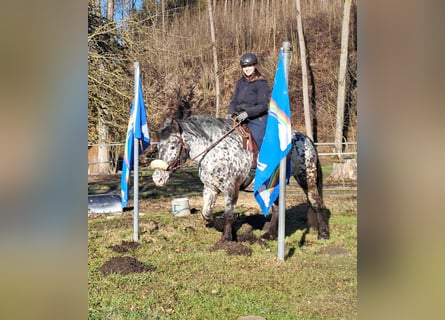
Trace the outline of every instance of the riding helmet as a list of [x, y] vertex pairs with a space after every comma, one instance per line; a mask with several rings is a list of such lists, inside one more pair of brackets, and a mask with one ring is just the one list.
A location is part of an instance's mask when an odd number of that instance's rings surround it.
[[247, 53], [243, 55], [240, 60], [240, 66], [243, 67], [254, 65], [258, 64], [257, 63], [257, 57], [252, 53]]

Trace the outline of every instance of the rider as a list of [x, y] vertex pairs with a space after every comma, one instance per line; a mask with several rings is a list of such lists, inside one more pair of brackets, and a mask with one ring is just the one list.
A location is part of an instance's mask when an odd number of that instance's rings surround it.
[[264, 136], [267, 118], [270, 95], [270, 90], [266, 79], [256, 67], [258, 61], [256, 55], [250, 52], [243, 55], [240, 60], [240, 65], [242, 69], [242, 76], [237, 82], [233, 96], [229, 106], [228, 114], [230, 118], [234, 119], [239, 123], [247, 122], [248, 127], [259, 150]]

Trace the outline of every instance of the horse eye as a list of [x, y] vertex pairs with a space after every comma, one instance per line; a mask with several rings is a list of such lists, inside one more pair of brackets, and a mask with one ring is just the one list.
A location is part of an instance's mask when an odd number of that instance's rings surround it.
[[170, 149], [170, 150], [174, 150], [176, 147], [175, 146], [171, 146]]

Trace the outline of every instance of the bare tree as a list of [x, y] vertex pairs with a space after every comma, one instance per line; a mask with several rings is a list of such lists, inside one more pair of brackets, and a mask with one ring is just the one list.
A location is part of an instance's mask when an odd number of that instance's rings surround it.
[[105, 119], [108, 112], [107, 107], [103, 106], [99, 108], [98, 117], [98, 140], [99, 144], [98, 149], [98, 156], [97, 160], [98, 166], [97, 165], [98, 171], [94, 173], [111, 174], [111, 169], [109, 153], [109, 148], [107, 144], [108, 142], [108, 127], [105, 122]]
[[338, 80], [337, 110], [336, 115], [335, 145], [336, 152], [340, 153], [339, 154], [339, 158], [341, 159], [342, 146], [343, 134], [344, 121], [345, 99], [346, 77], [347, 64], [349, 30], [350, 12], [352, 0], [345, 0], [344, 4], [344, 8], [342, 26], [341, 46], [340, 61]]
[[125, 88], [122, 84], [127, 83], [126, 58], [124, 51], [123, 42], [118, 42], [118, 36], [114, 22], [110, 21], [104, 17], [98, 16], [93, 12], [89, 17], [89, 28], [88, 37], [89, 57], [88, 61], [89, 65], [88, 83], [89, 99], [89, 106], [88, 110], [89, 118], [89, 126], [88, 130], [89, 142], [99, 144], [94, 160], [96, 171], [90, 173], [102, 173], [106, 174], [111, 172], [110, 153], [109, 142], [110, 144], [110, 132], [115, 139], [117, 132], [122, 130], [118, 125], [120, 114], [124, 113], [120, 107], [123, 95], [121, 91], [125, 92]]
[[107, 18], [109, 21], [113, 21], [114, 19], [114, 0], [107, 0]]
[[253, 31], [254, 27], [254, 20], [255, 4], [255, 0], [253, 0], [251, 1], [250, 24], [249, 39], [249, 43], [251, 47], [253, 43], [252, 36]]
[[97, 16], [101, 16], [101, 1], [99, 0], [91, 0], [89, 1], [91, 8], [92, 6], [93, 13]]
[[[276, 66], [275, 46], [279, 47], [283, 39], [289, 39], [293, 48], [302, 48], [304, 57], [302, 61], [307, 63], [307, 80], [301, 81], [302, 77], [295, 72], [289, 74], [289, 92], [292, 104], [299, 104], [292, 112], [293, 119], [303, 118], [304, 97], [313, 115], [294, 124], [297, 129], [308, 133], [324, 142], [334, 141], [336, 117], [337, 84], [341, 27], [344, 0], [314, 1], [299, 1], [302, 8], [298, 13], [305, 23], [297, 34], [296, 0], [277, 1], [273, 0], [211, 0], [211, 12], [200, 1], [143, 1], [137, 10], [130, 10], [135, 0], [114, 0], [114, 21], [108, 20], [106, 15], [107, 1], [89, 0], [88, 73], [89, 106], [88, 111], [88, 144], [98, 144], [99, 140], [111, 142], [124, 142], [133, 90], [133, 61], [140, 61], [150, 130], [156, 131], [167, 114], [166, 105], [172, 98], [175, 106], [182, 104], [182, 98], [175, 102], [177, 88], [185, 92], [193, 87], [193, 96], [190, 101], [190, 111], [194, 114], [224, 114], [224, 107], [230, 100], [234, 85], [234, 81], [225, 81], [239, 76], [239, 68], [233, 61], [247, 50], [254, 50], [261, 58], [262, 71], [269, 78], [274, 74]], [[343, 135], [350, 134], [353, 140], [356, 128], [356, 96], [355, 77], [356, 45], [349, 43], [347, 66], [344, 123]], [[103, 138], [99, 139], [99, 119], [100, 115], [109, 132], [100, 130]], [[351, 21], [355, 21], [356, 1], [351, 2]], [[92, 3], [101, 4], [103, 16], [95, 15], [101, 11], [92, 9]], [[305, 129], [305, 122], [312, 124], [313, 130]], [[258, 21], [251, 29], [252, 16]], [[162, 2], [165, 8], [163, 24]], [[315, 104], [324, 107], [315, 109]], [[306, 95], [309, 87], [308, 98], [302, 96]]]
[[305, 121], [306, 135], [312, 139], [313, 139], [312, 120], [312, 114], [309, 102], [308, 77], [305, 40], [303, 32], [301, 12], [301, 4], [300, 0], [296, 0], [297, 18], [298, 40], [299, 40], [300, 56], [302, 71], [303, 100]]
[[218, 61], [217, 54], [216, 39], [214, 23], [212, 5], [212, 1], [208, 0], [208, 10], [211, 36], [213, 55], [214, 75], [215, 79], [215, 83], [216, 105], [216, 112], [215, 117], [219, 117], [220, 101], [220, 90], [218, 74]]

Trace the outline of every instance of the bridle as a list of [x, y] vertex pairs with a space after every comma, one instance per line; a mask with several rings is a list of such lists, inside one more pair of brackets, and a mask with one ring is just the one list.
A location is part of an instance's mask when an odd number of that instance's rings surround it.
[[[175, 134], [179, 141], [179, 146], [178, 151], [174, 160], [169, 164], [167, 170], [165, 171], [173, 172], [175, 171], [186, 163], [187, 161], [181, 163], [181, 155], [183, 151], [183, 150], [187, 150], [187, 149], [180, 134]], [[238, 122], [235, 126], [228, 131], [222, 136], [203, 151], [191, 159], [189, 160], [193, 161], [195, 160], [202, 155], [204, 155], [212, 149], [225, 138], [242, 124]]]
[[175, 158], [169, 165], [166, 171], [173, 172], [175, 171], [186, 162], [182, 163], [181, 162], [181, 157], [183, 150], [187, 150], [184, 143], [182, 138], [180, 134], [173, 134], [178, 138], [179, 142], [179, 147]]

